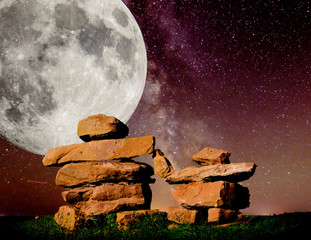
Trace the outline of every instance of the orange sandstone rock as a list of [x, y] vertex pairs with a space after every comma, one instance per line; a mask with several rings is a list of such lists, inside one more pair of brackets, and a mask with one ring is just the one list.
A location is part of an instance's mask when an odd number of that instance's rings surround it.
[[212, 181], [217, 181], [221, 180], [233, 182], [237, 182], [246, 180], [250, 178], [254, 173], [257, 166], [253, 163], [233, 163], [229, 164], [218, 164], [206, 166], [198, 167], [192, 166], [185, 168], [170, 175], [165, 178], [165, 181], [172, 184], [182, 183], [197, 182], [202, 180], [207, 182]]
[[153, 175], [153, 168], [147, 164], [131, 162], [85, 162], [83, 163], [74, 163], [68, 164], [62, 167], [58, 172], [56, 178], [56, 185], [66, 187], [77, 187], [82, 185], [95, 183], [106, 182], [146, 182], [150, 181], [150, 176]]
[[94, 186], [90, 187], [91, 186], [81, 186], [83, 187], [79, 187], [71, 189], [64, 191], [61, 193], [64, 200], [64, 201], [68, 203], [73, 204], [79, 201], [87, 201], [91, 196], [94, 190]]
[[80, 121], [78, 125], [77, 132], [78, 135], [83, 141], [88, 142], [93, 140], [114, 139], [125, 138], [128, 134], [129, 130], [127, 126], [122, 122], [116, 118], [112, 116], [107, 116], [103, 114], [98, 114], [96, 115], [90, 116]]
[[56, 222], [57, 223], [62, 227], [67, 229], [68, 230], [72, 231], [79, 225], [80, 225], [84, 218], [84, 216], [80, 213], [72, 206], [67, 205], [65, 206], [61, 206], [58, 211], [55, 215], [54, 218]]
[[155, 140], [153, 136], [147, 136], [143, 137], [127, 139], [122, 139], [104, 140], [94, 141], [86, 143], [76, 144], [58, 147], [50, 150], [48, 152], [43, 159], [44, 166], [63, 165], [72, 162], [97, 161], [118, 159], [127, 158], [131, 158], [146, 154], [153, 153], [154, 149]]
[[196, 209], [204, 207], [218, 207], [236, 209], [240, 209], [245, 208], [249, 206], [249, 192], [247, 188], [240, 185], [236, 183], [231, 183], [223, 181], [211, 182], [205, 182], [201, 181], [179, 186], [172, 193], [174, 198], [178, 204], [186, 208], [191, 209]]
[[118, 228], [123, 229], [127, 229], [131, 227], [136, 223], [141, 220], [143, 216], [147, 215], [154, 216], [158, 214], [167, 214], [157, 209], [153, 209], [151, 210], [141, 210], [127, 211], [119, 212], [115, 215], [117, 216], [116, 221]]
[[168, 210], [167, 216], [168, 220], [178, 223], [183, 224], [185, 223], [190, 224], [198, 222], [199, 215], [197, 210], [189, 210], [184, 208], [178, 207], [169, 207]]
[[209, 209], [208, 210], [208, 217], [207, 221], [210, 222], [221, 222], [219, 223], [225, 222], [229, 222], [237, 220], [241, 215], [242, 214], [238, 211], [236, 210], [217, 208], [211, 208]]
[[199, 152], [193, 155], [192, 160], [196, 162], [200, 165], [203, 166], [217, 164], [228, 164], [230, 163], [229, 158], [231, 154], [230, 152], [221, 149], [209, 148], [211, 147], [206, 147]]
[[157, 148], [154, 152], [153, 160], [154, 162], [154, 168], [155, 174], [159, 175], [162, 178], [164, 178], [174, 173], [174, 169], [169, 160], [167, 159], [162, 151], [158, 149]]
[[65, 201], [71, 204], [74, 204], [78, 202], [91, 200], [104, 201], [115, 200], [123, 198], [144, 198], [144, 196], [147, 201], [151, 202], [151, 191], [149, 185], [140, 183], [132, 183], [123, 182], [119, 183], [104, 183], [98, 186], [92, 186], [80, 187], [72, 189], [62, 192], [62, 195]]
[[140, 210], [138, 209], [143, 209], [150, 208], [150, 206], [146, 206], [146, 202], [144, 198], [142, 197], [140, 198], [121, 198], [116, 200], [106, 201], [89, 200], [85, 202], [78, 202], [74, 205], [80, 211], [87, 216], [94, 215], [99, 215], [106, 214], [135, 209]]

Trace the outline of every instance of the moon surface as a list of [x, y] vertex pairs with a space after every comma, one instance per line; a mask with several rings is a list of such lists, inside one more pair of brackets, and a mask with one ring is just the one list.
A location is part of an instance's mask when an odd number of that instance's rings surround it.
[[88, 116], [100, 113], [114, 116], [126, 123], [137, 107], [145, 85], [147, 68], [147, 61], [145, 45], [139, 26], [130, 12], [121, 0], [1, 0], [0, 5], [0, 133], [7, 140], [21, 148], [34, 153], [43, 155], [51, 148], [81, 142], [77, 135], [77, 125], [80, 120]]

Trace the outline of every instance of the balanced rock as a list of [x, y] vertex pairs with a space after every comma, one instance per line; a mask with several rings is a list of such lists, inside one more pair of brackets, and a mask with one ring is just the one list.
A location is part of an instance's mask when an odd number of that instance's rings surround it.
[[207, 222], [220, 222], [218, 223], [226, 222], [230, 222], [234, 221], [238, 219], [242, 216], [241, 212], [237, 210], [226, 209], [218, 208], [209, 208], [208, 211], [208, 217]]
[[196, 162], [200, 165], [203, 166], [217, 164], [228, 164], [230, 163], [229, 158], [231, 154], [230, 152], [221, 149], [209, 148], [211, 147], [206, 147], [199, 152], [193, 155], [192, 160]]
[[67, 205], [65, 206], [61, 206], [58, 211], [55, 215], [54, 218], [56, 222], [57, 223], [62, 227], [67, 229], [68, 230], [72, 231], [73, 230], [77, 227], [76, 226], [80, 225], [84, 219], [84, 216], [80, 213], [72, 206]]
[[130, 184], [132, 183], [123, 182], [119, 183], [104, 183], [98, 186], [89, 186], [76, 188], [68, 190], [63, 192], [62, 195], [65, 201], [71, 204], [74, 204], [78, 202], [92, 200], [100, 201], [104, 201], [115, 200], [123, 198], [134, 198], [138, 199], [145, 198], [147, 202], [151, 202], [151, 192], [150, 188], [148, 184], [136, 183]]
[[72, 162], [97, 161], [118, 159], [131, 158], [146, 154], [150, 154], [154, 151], [154, 147], [155, 141], [153, 136], [145, 136], [145, 137], [126, 139], [120, 139], [102, 140], [89, 142], [85, 143], [68, 145], [55, 148], [48, 151], [43, 160], [44, 166], [63, 165]]
[[182, 224], [188, 224], [197, 223], [199, 220], [199, 212], [196, 210], [191, 210], [179, 207], [169, 207], [168, 210], [167, 217], [169, 221], [171, 221]]
[[85, 162], [83, 163], [74, 163], [68, 164], [62, 167], [58, 172], [56, 178], [56, 185], [66, 187], [77, 187], [82, 185], [95, 183], [106, 182], [148, 182], [153, 174], [153, 168], [147, 164], [131, 162]]
[[234, 163], [230, 164], [218, 164], [206, 166], [198, 167], [191, 166], [183, 169], [168, 176], [164, 179], [169, 183], [174, 184], [194, 182], [202, 181], [202, 180], [207, 182], [212, 181], [217, 181], [221, 180], [233, 182], [237, 182], [246, 180], [250, 178], [254, 173], [257, 166], [253, 163]]
[[162, 151], [158, 149], [156, 149], [153, 154], [154, 168], [154, 172], [162, 178], [164, 178], [174, 173], [174, 169], [169, 160], [167, 159]]
[[98, 114], [96, 115], [90, 116], [80, 121], [78, 125], [77, 134], [83, 141], [88, 142], [94, 140], [111, 139], [115, 139], [124, 138], [128, 135], [129, 131], [128, 127], [126, 125], [116, 118], [111, 116], [107, 116], [102, 114]]
[[174, 198], [178, 204], [186, 208], [191, 209], [196, 209], [208, 207], [218, 207], [236, 209], [240, 209], [245, 208], [249, 206], [249, 192], [247, 188], [240, 185], [236, 183], [231, 183], [222, 181], [212, 182], [205, 182], [201, 181], [178, 186], [172, 193]]
[[118, 212], [116, 215], [116, 222], [118, 226], [118, 228], [123, 229], [127, 229], [132, 227], [138, 222], [146, 215], [154, 216], [160, 214], [167, 214], [157, 209], [152, 209], [154, 210], [140, 210], [128, 211]]

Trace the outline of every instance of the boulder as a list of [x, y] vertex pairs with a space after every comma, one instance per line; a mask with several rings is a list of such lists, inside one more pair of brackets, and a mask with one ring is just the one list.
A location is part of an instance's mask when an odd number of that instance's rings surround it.
[[125, 183], [105, 183], [95, 188], [92, 195], [90, 199], [100, 201], [115, 200], [123, 198], [144, 198], [143, 189], [143, 187], [149, 187], [149, 185], [144, 186], [142, 183], [131, 184]]
[[198, 167], [191, 166], [183, 169], [168, 176], [164, 180], [171, 184], [176, 184], [194, 182], [202, 181], [202, 180], [207, 182], [212, 181], [217, 181], [221, 180], [233, 182], [237, 182], [246, 180], [250, 178], [254, 173], [257, 166], [253, 163], [233, 163], [229, 164], [218, 164], [206, 166]]
[[205, 182], [201, 181], [179, 186], [172, 192], [174, 198], [178, 204], [186, 208], [191, 209], [197, 209], [204, 208], [217, 207], [235, 209], [240, 209], [245, 208], [249, 206], [249, 193], [248, 188], [242, 186], [236, 183], [231, 183], [223, 181], [211, 182]]
[[43, 162], [44, 166], [63, 165], [72, 162], [97, 161], [109, 160], [118, 159], [124, 159], [136, 157], [141, 155], [153, 153], [154, 149], [155, 140], [153, 136], [146, 136], [144, 137], [135, 138], [127, 139], [120, 139], [102, 140], [89, 142], [85, 143], [68, 145], [59, 147], [49, 150], [45, 157], [43, 158]]
[[231, 154], [230, 152], [221, 149], [209, 148], [211, 147], [206, 147], [199, 152], [195, 154], [192, 156], [192, 160], [196, 162], [200, 165], [202, 166], [218, 164], [228, 164], [230, 163], [229, 158]]
[[62, 227], [70, 231], [72, 231], [79, 225], [83, 222], [84, 218], [84, 216], [80, 213], [72, 206], [67, 205], [65, 206], [61, 206], [58, 211], [55, 215], [54, 218], [57, 224], [58, 224]]
[[199, 220], [199, 212], [196, 210], [191, 210], [179, 207], [169, 207], [168, 210], [167, 217], [169, 221], [171, 221], [182, 224], [188, 223], [187, 224], [197, 223]]
[[99, 186], [85, 187], [81, 187], [68, 190], [63, 192], [62, 195], [65, 201], [71, 204], [74, 204], [78, 202], [91, 200], [104, 201], [115, 200], [123, 198], [145, 198], [146, 203], [151, 202], [151, 196], [152, 198], [151, 190], [148, 184], [137, 183], [135, 184], [130, 184], [126, 182], [120, 183], [104, 183]]
[[116, 215], [116, 223], [119, 229], [127, 229], [132, 227], [143, 218], [146, 214], [151, 216], [151, 217], [156, 215], [159, 214], [166, 214], [166, 213], [157, 209], [152, 209], [154, 210], [142, 210], [128, 211], [118, 212]]
[[107, 201], [88, 200], [88, 201], [77, 202], [75, 205], [76, 208], [85, 215], [87, 216], [94, 215], [99, 215], [120, 212], [118, 211], [137, 210], [146, 209], [150, 209], [150, 205], [147, 204], [144, 197], [140, 197], [142, 198], [123, 198], [115, 200]]
[[128, 135], [129, 131], [128, 127], [122, 122], [116, 118], [111, 116], [107, 116], [102, 114], [98, 114], [96, 115], [90, 116], [80, 121], [78, 125], [77, 134], [83, 141], [88, 142], [94, 140], [113, 139], [117, 139], [124, 138]]
[[66, 187], [77, 187], [82, 185], [105, 182], [146, 182], [150, 181], [150, 176], [153, 175], [153, 168], [148, 165], [143, 163], [127, 162], [85, 162], [83, 163], [74, 163], [68, 164], [62, 167], [58, 172], [56, 178], [56, 185]]
[[72, 204], [73, 204], [80, 201], [87, 201], [91, 196], [94, 190], [95, 186], [89, 187], [91, 186], [82, 186], [84, 187], [79, 187], [71, 189], [64, 191], [61, 193], [63, 198], [65, 202]]
[[208, 217], [207, 221], [210, 222], [219, 222], [219, 223], [236, 221], [241, 215], [241, 213], [237, 210], [226, 209], [218, 208], [211, 208], [209, 209], [208, 210]]
[[156, 149], [153, 154], [154, 168], [155, 174], [159, 175], [162, 178], [164, 178], [174, 173], [174, 169], [169, 160], [167, 159], [162, 151], [158, 149]]

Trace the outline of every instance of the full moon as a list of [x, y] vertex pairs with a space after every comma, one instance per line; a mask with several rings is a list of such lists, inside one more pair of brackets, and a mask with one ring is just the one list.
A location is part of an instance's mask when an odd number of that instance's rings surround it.
[[34, 153], [44, 155], [50, 148], [81, 142], [77, 136], [77, 125], [80, 120], [88, 116], [100, 113], [116, 117], [126, 123], [137, 107], [145, 85], [147, 68], [147, 61], [145, 45], [139, 26], [130, 12], [121, 0], [1, 0], [0, 6], [0, 134], [8, 141], [21, 148]]

